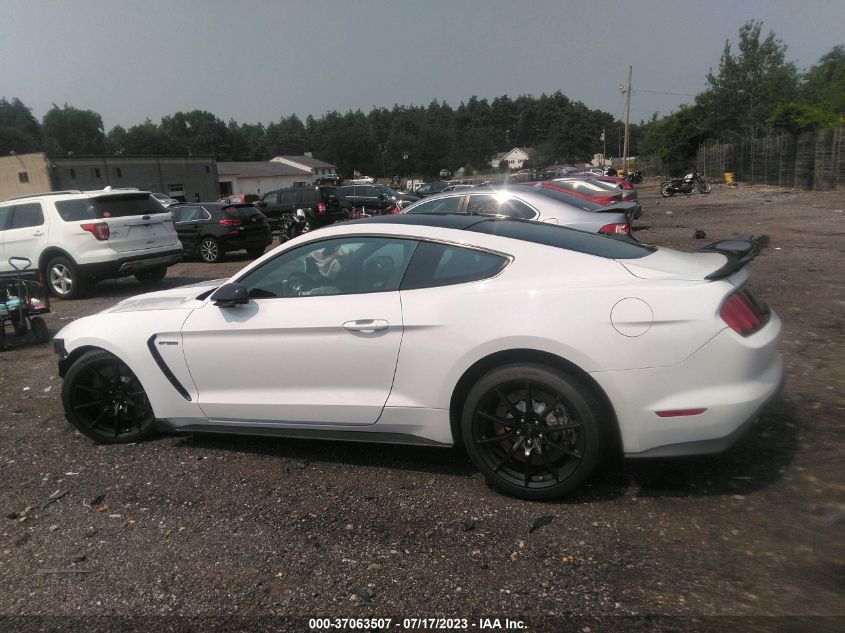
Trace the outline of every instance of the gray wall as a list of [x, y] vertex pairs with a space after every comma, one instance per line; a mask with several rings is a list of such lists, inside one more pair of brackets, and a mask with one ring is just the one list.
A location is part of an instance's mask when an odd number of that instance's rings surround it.
[[[154, 192], [159, 192], [193, 201], [196, 193], [204, 201], [216, 200], [219, 196], [219, 187], [215, 160], [210, 157], [188, 157], [184, 158], [160, 157], [94, 156], [88, 157], [49, 158], [50, 172], [54, 190], [78, 189], [83, 190], [97, 190], [108, 186], [117, 187], [133, 187]], [[184, 193], [178, 195], [174, 185], [182, 185]]]

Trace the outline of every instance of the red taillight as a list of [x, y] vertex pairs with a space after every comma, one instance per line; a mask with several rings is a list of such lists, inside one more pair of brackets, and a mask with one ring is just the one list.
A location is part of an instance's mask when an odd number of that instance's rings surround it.
[[602, 227], [598, 232], [599, 234], [612, 235], [616, 234], [629, 235], [631, 231], [629, 223], [614, 223], [612, 224], [608, 224]]
[[219, 224], [223, 226], [238, 226], [243, 223], [243, 219], [224, 218], [219, 221]]
[[326, 204], [322, 202], [318, 202], [317, 208], [318, 214], [323, 215], [326, 213], [326, 208], [327, 210]]
[[767, 321], [767, 313], [757, 305], [744, 290], [740, 290], [727, 297], [720, 310], [720, 318], [735, 331], [743, 336], [748, 336], [761, 328]]
[[692, 408], [690, 409], [664, 410], [656, 411], [656, 415], [660, 417], [678, 417], [699, 415], [705, 412], [708, 408]]
[[98, 223], [90, 223], [82, 224], [81, 228], [86, 231], [91, 233], [99, 241], [103, 241], [109, 239], [110, 233], [109, 225], [103, 221]]

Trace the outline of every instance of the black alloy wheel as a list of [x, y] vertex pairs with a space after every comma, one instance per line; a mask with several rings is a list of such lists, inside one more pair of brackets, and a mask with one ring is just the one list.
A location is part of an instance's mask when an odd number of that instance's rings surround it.
[[463, 440], [471, 459], [492, 485], [509, 494], [527, 499], [544, 499], [558, 497], [571, 492], [583, 484], [593, 472], [598, 462], [603, 436], [600, 426], [600, 409], [589, 390], [572, 377], [547, 367], [536, 365], [511, 365], [490, 371], [470, 391], [465, 404], [462, 421]]
[[128, 366], [115, 356], [103, 350], [94, 350], [85, 353], [73, 364], [65, 376], [62, 392], [62, 398], [66, 416], [69, 422], [82, 433], [100, 443], [113, 444], [135, 442], [152, 435], [155, 430], [153, 412], [143, 386]]

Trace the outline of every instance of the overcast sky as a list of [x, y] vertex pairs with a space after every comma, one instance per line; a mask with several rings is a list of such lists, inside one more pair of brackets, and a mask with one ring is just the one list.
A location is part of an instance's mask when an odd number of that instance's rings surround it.
[[736, 41], [738, 29], [748, 19], [759, 19], [789, 46], [787, 57], [805, 69], [835, 45], [845, 43], [845, 3], [841, 0], [710, 0], [703, 2], [641, 0], [620, 2], [561, 0], [330, 0], [142, 0], [0, 0], [0, 96], [20, 98], [39, 118], [55, 103], [95, 110], [103, 116], [106, 130], [118, 124], [126, 127], [178, 111], [205, 109], [228, 121], [268, 123], [290, 114], [318, 116], [327, 111], [445, 101], [454, 107], [471, 97], [549, 93], [560, 90], [572, 99], [621, 117], [624, 109], [619, 87], [625, 80], [628, 64], [633, 66], [632, 120], [646, 119], [656, 110], [667, 113], [704, 88], [707, 69], [717, 67], [726, 37]]

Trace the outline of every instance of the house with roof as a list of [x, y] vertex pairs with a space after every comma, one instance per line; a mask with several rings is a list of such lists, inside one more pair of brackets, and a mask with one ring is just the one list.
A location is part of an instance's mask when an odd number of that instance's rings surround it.
[[503, 161], [507, 163], [509, 169], [522, 169], [525, 163], [536, 155], [536, 149], [525, 147], [521, 148], [515, 147], [509, 151], [497, 153], [491, 160], [490, 166], [497, 169]]
[[225, 161], [217, 163], [217, 171], [221, 197], [237, 194], [261, 194], [281, 188], [307, 184], [312, 182], [311, 170], [279, 162], [270, 161], [266, 162], [247, 162]]
[[335, 165], [314, 158], [310, 152], [306, 152], [303, 156], [277, 156], [271, 159], [271, 162], [277, 162], [301, 169], [308, 170], [312, 177], [312, 181], [320, 179], [337, 179], [337, 169]]

